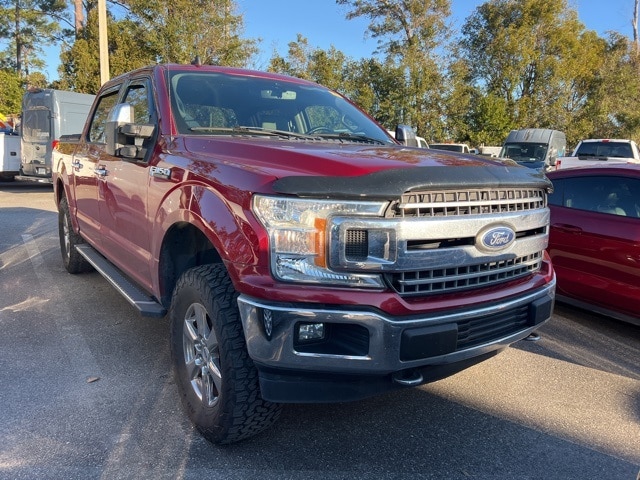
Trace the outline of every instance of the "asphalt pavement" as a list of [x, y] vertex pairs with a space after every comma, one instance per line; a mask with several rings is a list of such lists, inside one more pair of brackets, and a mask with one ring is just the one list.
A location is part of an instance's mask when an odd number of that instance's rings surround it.
[[211, 445], [194, 430], [182, 410], [170, 369], [167, 319], [141, 318], [98, 273], [71, 275], [65, 271], [60, 256], [56, 214], [51, 186], [16, 182], [0, 186], [0, 479], [327, 479], [580, 479], [635, 480], [640, 470], [640, 327], [558, 304], [552, 320], [541, 328], [539, 342], [520, 342], [495, 357], [446, 380], [353, 403], [326, 405], [286, 405], [279, 421], [270, 430], [244, 442], [224, 447]]

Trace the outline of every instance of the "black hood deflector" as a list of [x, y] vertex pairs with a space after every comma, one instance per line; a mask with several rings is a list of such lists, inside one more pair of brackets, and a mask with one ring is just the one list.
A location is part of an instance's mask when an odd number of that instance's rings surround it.
[[542, 188], [552, 192], [552, 183], [543, 173], [524, 167], [494, 166], [434, 166], [383, 170], [360, 176], [291, 176], [276, 180], [272, 185], [275, 192], [303, 197], [324, 198], [363, 198], [375, 200], [392, 200], [409, 191], [472, 188], [488, 188], [511, 187]]

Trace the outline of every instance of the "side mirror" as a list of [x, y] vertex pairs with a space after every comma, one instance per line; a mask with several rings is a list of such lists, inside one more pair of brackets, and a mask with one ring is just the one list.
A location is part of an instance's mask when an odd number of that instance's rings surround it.
[[397, 125], [395, 133], [395, 137], [397, 141], [404, 145], [413, 147], [417, 147], [419, 146], [417, 138], [415, 133], [411, 127], [406, 125]]
[[144, 140], [151, 138], [156, 130], [154, 124], [137, 124], [133, 123], [134, 115], [134, 108], [129, 104], [125, 103], [114, 106], [110, 112], [107, 121], [105, 130], [106, 148], [106, 153], [112, 156], [136, 159], [143, 159], [146, 154], [146, 148], [143, 147]]

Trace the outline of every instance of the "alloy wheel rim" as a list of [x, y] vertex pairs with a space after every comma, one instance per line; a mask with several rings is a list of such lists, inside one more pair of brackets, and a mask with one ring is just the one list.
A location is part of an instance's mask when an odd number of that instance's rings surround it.
[[191, 387], [198, 398], [208, 407], [215, 406], [218, 402], [222, 379], [220, 367], [220, 358], [218, 341], [212, 326], [212, 322], [204, 306], [198, 303], [193, 303], [186, 311], [184, 320], [183, 339], [184, 360]]

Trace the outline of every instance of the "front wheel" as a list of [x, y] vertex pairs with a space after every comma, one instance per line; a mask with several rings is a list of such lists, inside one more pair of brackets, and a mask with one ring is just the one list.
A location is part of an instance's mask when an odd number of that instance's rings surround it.
[[273, 424], [280, 414], [281, 406], [262, 400], [259, 389], [258, 372], [248, 354], [237, 304], [237, 294], [223, 265], [206, 265], [190, 269], [181, 276], [174, 290], [170, 312], [170, 340], [174, 372], [183, 404], [192, 422], [208, 441], [222, 444], [231, 443], [253, 436]]

